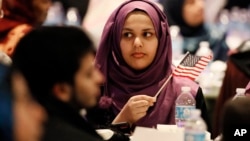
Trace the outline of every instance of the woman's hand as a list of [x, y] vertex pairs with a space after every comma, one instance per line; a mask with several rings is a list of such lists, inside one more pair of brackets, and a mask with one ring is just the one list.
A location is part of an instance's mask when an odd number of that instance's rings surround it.
[[146, 115], [147, 111], [149, 107], [154, 105], [154, 103], [156, 100], [156, 98], [154, 97], [149, 96], [145, 95], [138, 95], [131, 97], [128, 101], [124, 106], [120, 112], [113, 121], [112, 123], [126, 122], [130, 122], [128, 123], [132, 124], [134, 123]]

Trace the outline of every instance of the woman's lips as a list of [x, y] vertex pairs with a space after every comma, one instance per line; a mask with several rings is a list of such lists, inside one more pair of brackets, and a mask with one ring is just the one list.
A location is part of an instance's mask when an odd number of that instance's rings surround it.
[[144, 57], [145, 54], [143, 53], [134, 53], [131, 55], [135, 58], [140, 58]]

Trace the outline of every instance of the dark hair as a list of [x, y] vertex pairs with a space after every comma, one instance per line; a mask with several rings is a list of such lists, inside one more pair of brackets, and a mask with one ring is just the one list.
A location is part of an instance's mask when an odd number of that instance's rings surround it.
[[49, 98], [53, 97], [51, 94], [52, 87], [57, 83], [67, 83], [73, 85], [73, 80], [74, 76], [80, 65], [80, 61], [86, 54], [90, 53], [94, 53], [94, 48], [92, 43], [88, 36], [79, 28], [71, 27], [41, 27], [32, 31], [20, 40], [13, 55], [13, 67], [20, 71], [26, 79], [31, 92], [36, 99], [41, 103], [46, 102]]
[[[247, 129], [249, 133], [250, 126], [250, 98], [248, 97], [244, 97], [246, 98], [238, 98], [232, 101], [231, 99], [226, 102], [224, 108], [223, 107], [222, 122], [222, 130], [223, 138], [222, 136], [223, 141], [234, 141], [240, 138], [237, 136], [235, 137], [234, 135], [236, 130], [239, 129]], [[240, 139], [242, 141], [248, 141], [249, 139], [249, 134], [248, 132], [245, 136], [241, 138]]]

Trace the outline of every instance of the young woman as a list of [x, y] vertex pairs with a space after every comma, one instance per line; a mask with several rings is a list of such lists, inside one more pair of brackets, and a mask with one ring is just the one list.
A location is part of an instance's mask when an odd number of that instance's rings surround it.
[[181, 92], [181, 86], [187, 86], [191, 87], [191, 92], [197, 102], [197, 108], [202, 108], [203, 112], [203, 117], [206, 117], [206, 107], [201, 90], [197, 84], [189, 79], [178, 77], [173, 77], [164, 88], [157, 98], [154, 97], [164, 82], [171, 74], [173, 70], [172, 61], [172, 50], [169, 32], [169, 28], [164, 14], [156, 5], [149, 1], [145, 0], [135, 0], [125, 2], [112, 13], [105, 26], [99, 48], [97, 52], [96, 60], [96, 64], [104, 75], [106, 79], [103, 88], [103, 95], [100, 100], [99, 107], [105, 109], [104, 116], [95, 114], [91, 116], [91, 113], [88, 114], [100, 124], [111, 123], [128, 122], [133, 125], [152, 127], [158, 124], [175, 124], [175, 100]]

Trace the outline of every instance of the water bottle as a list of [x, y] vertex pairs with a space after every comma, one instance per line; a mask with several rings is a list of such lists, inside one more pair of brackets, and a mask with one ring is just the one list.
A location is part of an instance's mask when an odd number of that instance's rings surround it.
[[213, 54], [213, 53], [209, 46], [210, 46], [208, 41], [202, 41], [199, 43], [199, 47], [195, 55], [198, 56], [208, 56]]
[[176, 125], [179, 127], [184, 127], [185, 122], [190, 116], [190, 114], [191, 110], [195, 109], [195, 106], [196, 102], [194, 98], [190, 92], [191, 88], [189, 87], [182, 87], [181, 90], [182, 91], [180, 95], [177, 98], [175, 104], [176, 104], [175, 113], [175, 117]]
[[[172, 44], [173, 62], [174, 60], [173, 64], [176, 65], [180, 64], [179, 63], [178, 61], [180, 61], [182, 57], [183, 53], [183, 39], [181, 35], [180, 34], [180, 28], [178, 26], [174, 25], [170, 26], [170, 31]], [[175, 62], [176, 60], [176, 64]]]
[[232, 100], [234, 100], [238, 98], [244, 98], [245, 96], [245, 92], [246, 92], [245, 88], [236, 88], [236, 93]]
[[184, 138], [185, 136], [185, 141], [205, 141], [206, 139], [206, 133], [207, 127], [204, 121], [201, 117], [201, 111], [198, 109], [193, 109], [195, 110], [191, 110], [191, 114], [190, 118], [186, 121], [185, 128], [185, 133]]
[[47, 17], [43, 24], [43, 25], [48, 26], [54, 26], [52, 25], [62, 26], [64, 23], [64, 18], [65, 20], [63, 6], [61, 2], [57, 1], [55, 2], [51, 5], [51, 6], [48, 11]]
[[65, 24], [65, 25], [72, 26], [76, 26], [80, 27], [81, 23], [80, 16], [78, 9], [74, 7], [70, 7], [67, 11], [66, 15]]

